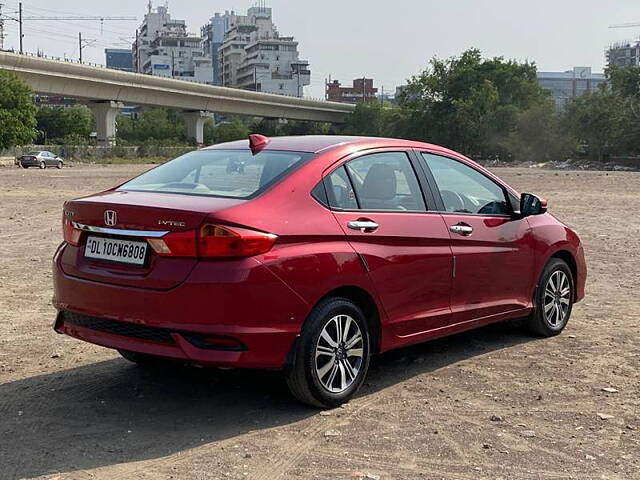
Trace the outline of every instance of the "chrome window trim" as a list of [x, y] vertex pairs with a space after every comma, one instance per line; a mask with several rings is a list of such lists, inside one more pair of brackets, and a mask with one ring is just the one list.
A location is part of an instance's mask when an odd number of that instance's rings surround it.
[[76, 222], [72, 222], [73, 227], [80, 230], [89, 232], [96, 233], [120, 236], [138, 237], [155, 238], [162, 237], [171, 232], [167, 231], [134, 230], [107, 228], [87, 225]]

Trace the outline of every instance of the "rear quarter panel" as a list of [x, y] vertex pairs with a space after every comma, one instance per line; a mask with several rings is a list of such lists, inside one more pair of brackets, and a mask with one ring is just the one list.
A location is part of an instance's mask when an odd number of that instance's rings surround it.
[[351, 152], [354, 147], [346, 147], [337, 151], [332, 151], [318, 155], [277, 185], [245, 204], [215, 213], [217, 219], [230, 224], [242, 225], [278, 235], [278, 240], [273, 249], [266, 254], [255, 257], [292, 290], [308, 305], [308, 313], [319, 300], [337, 287], [354, 286], [363, 289], [375, 300], [382, 320], [384, 316], [373, 285], [359, 257], [349, 243], [331, 211], [312, 198], [311, 191], [322, 180], [322, 173], [335, 159]]

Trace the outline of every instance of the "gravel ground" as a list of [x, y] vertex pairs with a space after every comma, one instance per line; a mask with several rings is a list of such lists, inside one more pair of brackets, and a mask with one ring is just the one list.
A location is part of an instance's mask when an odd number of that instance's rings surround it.
[[551, 211], [576, 226], [585, 244], [590, 271], [586, 299], [575, 307], [570, 324], [560, 337], [538, 340], [525, 335], [516, 324], [497, 325], [375, 357], [366, 384], [357, 398], [343, 408], [321, 413], [292, 401], [278, 373], [184, 369], [176, 371], [144, 371], [120, 358], [115, 352], [55, 334], [52, 329], [50, 258], [59, 241], [62, 201], [106, 188], [149, 167], [139, 166], [78, 166], [61, 170], [0, 168], [0, 309], [5, 313], [0, 323], [0, 478], [97, 479], [343, 479], [366, 478], [397, 479], [640, 479], [640, 337], [640, 302], [636, 291], [640, 285], [640, 173], [496, 168], [496, 172], [519, 189], [548, 197]]

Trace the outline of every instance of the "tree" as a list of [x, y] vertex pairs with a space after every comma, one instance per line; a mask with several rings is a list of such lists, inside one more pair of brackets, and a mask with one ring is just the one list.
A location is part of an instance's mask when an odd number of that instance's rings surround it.
[[623, 98], [608, 89], [603, 89], [600, 91], [586, 94], [580, 97], [575, 98], [569, 103], [566, 114], [566, 121], [569, 128], [577, 139], [587, 146], [591, 157], [599, 161], [603, 161], [606, 155], [622, 145], [623, 141], [625, 118], [628, 113], [628, 109]]
[[511, 156], [519, 161], [542, 162], [566, 159], [576, 148], [576, 143], [563, 124], [562, 114], [557, 110], [553, 101], [550, 98], [547, 102], [543, 102], [517, 114], [514, 130], [509, 135], [504, 143], [504, 148]]
[[497, 57], [492, 59], [483, 59], [479, 50], [470, 49], [455, 57], [444, 60], [433, 58], [423, 72], [411, 78], [400, 97], [400, 104], [406, 115], [405, 125], [407, 138], [442, 144], [468, 154], [484, 156], [500, 153], [505, 140], [513, 129], [518, 113], [544, 101], [549, 95], [538, 86], [535, 65], [527, 62], [522, 63]]
[[406, 111], [387, 103], [383, 105], [378, 102], [369, 102], [367, 103], [360, 103], [356, 105], [354, 113], [348, 117], [344, 125], [339, 128], [339, 133], [347, 135], [369, 136], [380, 137], [408, 137], [407, 115]]
[[30, 87], [11, 72], [0, 70], [0, 149], [6, 149], [18, 145], [23, 145], [32, 142], [36, 134], [35, 107], [32, 100]]
[[624, 97], [640, 97], [640, 68], [636, 67], [625, 68], [621, 68], [613, 66], [608, 68], [606, 72], [612, 92], [620, 95]]
[[370, 102], [368, 103], [361, 103], [357, 104], [353, 113], [347, 119], [342, 129], [343, 133], [347, 135], [376, 136], [381, 136], [385, 126], [383, 108], [379, 102]]
[[214, 143], [220, 143], [248, 138], [249, 133], [249, 129], [243, 122], [238, 119], [236, 119], [231, 122], [221, 124], [214, 129]]
[[141, 143], [149, 141], [159, 142], [165, 144], [173, 143], [174, 144], [187, 143], [185, 122], [182, 116], [177, 112], [163, 108], [152, 108], [131, 116], [120, 115], [117, 120], [118, 134], [118, 138], [126, 143]]
[[48, 140], [52, 140], [56, 142], [63, 142], [66, 137], [82, 139], [88, 138], [92, 130], [93, 119], [91, 111], [85, 105], [76, 105], [71, 107], [43, 107], [39, 108], [36, 114], [37, 126], [39, 133], [38, 141], [44, 143]]
[[270, 137], [277, 136], [278, 126], [278, 119], [263, 118], [258, 121], [253, 122], [250, 127], [250, 132], [252, 133], [264, 135]]
[[289, 120], [278, 129], [278, 135], [324, 135], [329, 133], [331, 129], [331, 125], [326, 123], [318, 122]]

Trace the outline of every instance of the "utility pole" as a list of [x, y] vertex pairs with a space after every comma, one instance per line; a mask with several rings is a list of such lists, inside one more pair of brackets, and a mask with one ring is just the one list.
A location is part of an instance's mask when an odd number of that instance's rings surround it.
[[254, 88], [257, 93], [258, 91], [257, 74], [257, 67], [258, 66], [254, 65], [254, 80], [255, 88]]
[[172, 62], [171, 71], [171, 77], [174, 78], [175, 74], [175, 54], [174, 50], [172, 50], [171, 55]]
[[19, 5], [19, 36], [20, 54], [23, 54], [23, 36], [24, 38], [23, 31], [22, 8], [22, 2], [20, 2]]
[[135, 61], [136, 61], [135, 69], [136, 73], [139, 73], [139, 29], [136, 29], [135, 46], [135, 51], [136, 57]]
[[4, 49], [4, 21], [2, 15], [2, 8], [3, 4], [1, 2], [0, 4], [0, 50]]
[[366, 77], [363, 77], [363, 84], [362, 88], [363, 92], [362, 102], [365, 103], [366, 101]]
[[81, 32], [78, 33], [79, 45], [79, 62], [81, 63], [83, 62], [82, 55], [82, 51], [83, 47], [82, 42], [82, 36]]
[[381, 106], [384, 106], [384, 86], [382, 86], [381, 89]]

